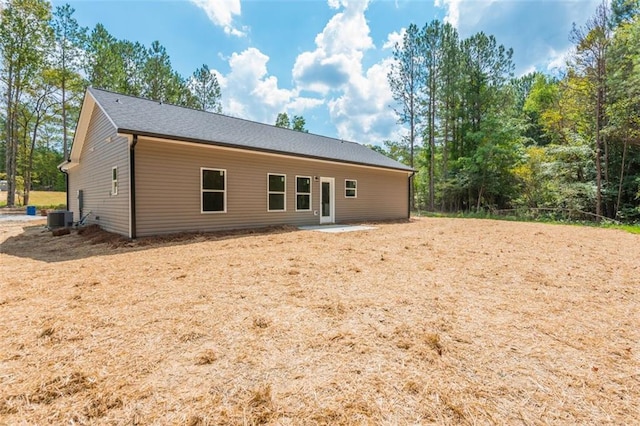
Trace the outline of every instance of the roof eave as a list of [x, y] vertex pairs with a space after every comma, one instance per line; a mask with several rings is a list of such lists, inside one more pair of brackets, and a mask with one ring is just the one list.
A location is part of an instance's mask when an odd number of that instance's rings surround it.
[[[94, 109], [98, 104], [90, 89], [87, 89], [84, 96], [73, 140], [69, 154], [69, 157], [65, 161], [73, 165], [68, 166], [67, 169], [73, 167], [79, 163], [82, 150], [88, 130], [89, 125]], [[61, 167], [66, 163], [64, 163], [59, 166]]]
[[69, 161], [65, 161], [58, 165], [57, 168], [61, 171], [65, 172], [79, 165], [79, 163], [78, 161], [74, 161], [68, 160]]

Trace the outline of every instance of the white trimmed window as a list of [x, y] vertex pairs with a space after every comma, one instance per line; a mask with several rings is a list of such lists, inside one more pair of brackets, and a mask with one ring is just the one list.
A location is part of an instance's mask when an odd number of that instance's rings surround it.
[[357, 198], [357, 180], [345, 179], [345, 198]]
[[118, 170], [117, 166], [113, 166], [115, 167], [112, 167], [111, 185], [111, 195], [114, 196], [118, 194]]
[[267, 194], [268, 210], [269, 212], [286, 211], [286, 175], [282, 174], [273, 174], [269, 173], [267, 176]]
[[296, 211], [311, 211], [311, 177], [303, 176], [296, 176]]
[[201, 168], [201, 213], [226, 213], [226, 190], [227, 186], [226, 179], [227, 174], [225, 169], [219, 169]]

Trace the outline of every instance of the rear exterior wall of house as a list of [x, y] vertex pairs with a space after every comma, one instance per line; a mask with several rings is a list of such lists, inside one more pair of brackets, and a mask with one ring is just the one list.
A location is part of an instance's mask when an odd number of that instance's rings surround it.
[[[359, 221], [399, 219], [408, 217], [408, 177], [407, 172], [260, 153], [249, 151], [139, 137], [135, 150], [136, 211], [137, 237], [170, 233], [256, 227], [285, 224], [296, 225], [315, 225], [320, 223], [320, 186], [322, 177], [334, 178], [335, 184], [335, 223], [342, 223]], [[225, 212], [202, 212], [202, 169], [223, 171], [226, 179], [223, 194], [217, 196], [219, 201], [224, 198]], [[268, 211], [268, 174], [286, 177], [284, 210]], [[310, 209], [301, 211], [296, 204], [296, 189], [297, 177], [308, 177], [311, 184]], [[356, 186], [355, 191], [345, 189], [348, 181], [350, 186]]]

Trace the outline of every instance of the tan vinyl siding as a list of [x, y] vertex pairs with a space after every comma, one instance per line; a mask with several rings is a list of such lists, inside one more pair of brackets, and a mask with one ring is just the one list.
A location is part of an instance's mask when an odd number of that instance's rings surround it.
[[[247, 151], [238, 151], [140, 138], [136, 147], [136, 189], [137, 235], [143, 236], [184, 231], [208, 231], [220, 229], [255, 227], [280, 224], [307, 225], [319, 224], [320, 216], [313, 213], [320, 210], [320, 184], [313, 177], [335, 177], [335, 219], [337, 223], [355, 221], [407, 218], [407, 172], [386, 170], [315, 161], [306, 159], [266, 155]], [[227, 213], [201, 214], [200, 168], [225, 169], [227, 174]], [[267, 177], [268, 173], [286, 174], [286, 212], [267, 212]], [[312, 176], [311, 211], [295, 211], [295, 194], [296, 176]], [[357, 198], [344, 198], [344, 179], [354, 179], [358, 181]]]
[[[77, 195], [78, 190], [83, 190], [83, 215], [91, 212], [87, 222], [100, 225], [105, 230], [129, 236], [129, 151], [127, 138], [117, 136], [116, 130], [103, 112], [96, 106], [93, 111], [80, 157], [79, 164], [69, 170], [69, 208], [74, 214], [74, 221], [80, 220], [79, 205]], [[111, 195], [112, 185], [112, 168], [117, 165], [118, 183], [117, 195]]]

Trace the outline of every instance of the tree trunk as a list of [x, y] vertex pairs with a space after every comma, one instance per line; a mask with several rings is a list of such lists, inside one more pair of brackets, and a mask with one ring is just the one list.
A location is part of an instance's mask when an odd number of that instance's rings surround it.
[[[32, 179], [33, 161], [38, 130], [42, 115], [40, 111], [36, 111], [36, 120], [34, 124], [34, 128], [31, 136], [30, 147], [28, 155], [28, 161], [26, 169], [24, 175], [24, 205], [28, 205], [29, 201], [31, 187], [32, 183]], [[41, 109], [41, 104], [36, 107]]]
[[[413, 96], [411, 96], [410, 103], [410, 167], [414, 170], [414, 153], [415, 131], [415, 120], [414, 103]], [[415, 210], [415, 179], [411, 179], [410, 192], [410, 210], [413, 211]]]
[[627, 150], [628, 146], [628, 137], [625, 137], [623, 149], [623, 152], [621, 166], [619, 184], [615, 212], [615, 219], [618, 218], [621, 200], [622, 194], [622, 190], [624, 175], [624, 168], [626, 157]]
[[476, 212], [479, 212], [480, 210], [481, 202], [483, 194], [484, 186], [482, 185], [479, 190], [478, 195], [477, 201]]
[[[599, 111], [600, 115], [599, 132], [606, 124], [605, 108], [606, 96], [606, 85], [605, 78], [606, 76], [605, 61], [604, 55], [599, 62], [598, 74], [599, 72]], [[601, 144], [603, 148], [603, 171], [604, 183], [608, 185], [610, 181], [609, 176], [609, 150], [608, 141], [605, 135], [600, 134]], [[603, 213], [609, 217], [614, 217], [616, 212], [610, 212], [611, 205], [608, 198], [605, 201], [605, 205], [606, 211]]]
[[61, 83], [62, 95], [62, 114], [63, 136], [63, 149], [64, 161], [68, 160], [68, 137], [67, 122], [66, 99], [66, 72], [64, 66], [64, 58], [63, 61], [63, 74]]
[[603, 103], [603, 90], [601, 86], [600, 76], [598, 76], [598, 81], [596, 105], [596, 184], [597, 188], [596, 201], [596, 220], [599, 222], [602, 216], [602, 177], [603, 173], [602, 166], [602, 136], [601, 131], [602, 127]]
[[429, 179], [429, 211], [435, 211], [435, 128], [435, 78], [432, 84], [431, 92], [429, 119], [429, 138], [430, 156]]
[[[443, 149], [442, 180], [446, 182], [447, 178], [448, 170], [448, 142], [449, 124], [448, 111], [449, 105], [447, 101], [444, 108], [445, 110], [445, 125], [443, 139]], [[443, 195], [441, 204], [441, 208], [444, 212], [445, 208], [445, 198]]]
[[599, 135], [599, 131], [596, 136], [596, 185], [597, 189], [596, 198], [596, 213], [597, 221], [600, 221], [602, 210], [602, 177], [601, 154]]
[[17, 89], [14, 93], [14, 90], [10, 76], [8, 87], [8, 94], [6, 130], [7, 137], [6, 144], [6, 154], [5, 162], [7, 178], [7, 207], [15, 207], [16, 178], [17, 156], [16, 117]]
[[7, 176], [7, 207], [13, 207], [15, 203], [15, 179], [11, 179], [11, 160], [12, 158], [13, 128], [12, 124], [13, 120], [13, 76], [12, 67], [10, 66], [7, 70], [8, 77], [7, 80], [6, 102], [7, 108], [5, 128], [5, 169]]

